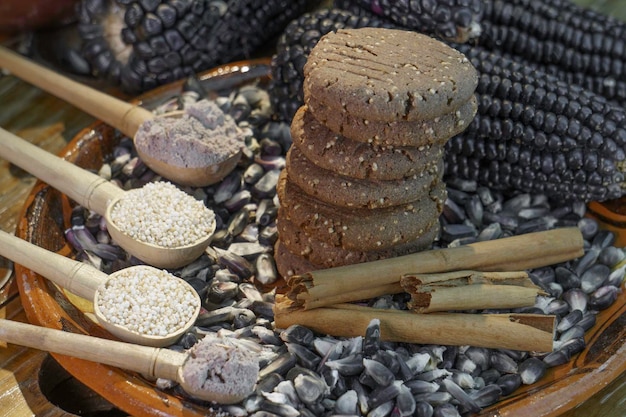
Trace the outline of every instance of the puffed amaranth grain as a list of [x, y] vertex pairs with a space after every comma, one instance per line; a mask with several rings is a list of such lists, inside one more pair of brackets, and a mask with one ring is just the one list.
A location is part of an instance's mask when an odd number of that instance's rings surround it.
[[439, 223], [437, 222], [421, 236], [412, 241], [383, 250], [368, 251], [348, 250], [311, 237], [284, 216], [283, 212], [279, 210], [277, 221], [278, 232], [283, 246], [293, 255], [303, 257], [311, 264], [319, 268], [329, 268], [396, 257], [429, 249], [439, 232]]
[[443, 161], [431, 168], [409, 177], [397, 180], [380, 180], [351, 178], [319, 167], [306, 158], [297, 147], [292, 146], [287, 153], [286, 160], [286, 173], [288, 181], [292, 182], [308, 195], [326, 203], [348, 208], [367, 208], [372, 209], [388, 207], [411, 203], [420, 199], [423, 195], [427, 195], [433, 185], [440, 181], [443, 173]]
[[322, 104], [311, 98], [307, 103], [311, 113], [318, 121], [332, 131], [353, 140], [384, 146], [422, 147], [435, 144], [440, 146], [446, 143], [449, 139], [465, 130], [474, 118], [477, 110], [477, 97], [472, 96], [458, 108], [450, 112], [431, 119], [411, 122], [403, 121], [374, 121], [354, 115], [343, 109], [336, 109]]
[[367, 27], [358, 29], [341, 29], [324, 35], [311, 51], [304, 67], [304, 100], [312, 97], [319, 103], [336, 110], [343, 109], [349, 114], [372, 121], [413, 121], [433, 119], [456, 110], [472, 96], [477, 85], [477, 71], [463, 54], [440, 41], [414, 31]]
[[369, 251], [387, 249], [416, 239], [422, 235], [438, 221], [446, 196], [446, 188], [443, 182], [438, 183], [418, 201], [402, 205], [378, 209], [349, 209], [329, 204], [309, 196], [287, 179], [286, 171], [283, 171], [278, 181], [277, 192], [285, 217], [308, 234], [317, 239], [348, 250]]
[[427, 145], [418, 147], [408, 146], [394, 146], [382, 145], [349, 139], [329, 129], [315, 118], [304, 104], [296, 113], [291, 124], [291, 134], [294, 146], [298, 148], [311, 162], [320, 167], [353, 178], [379, 180], [396, 180], [418, 174], [437, 165], [443, 159], [443, 145]]

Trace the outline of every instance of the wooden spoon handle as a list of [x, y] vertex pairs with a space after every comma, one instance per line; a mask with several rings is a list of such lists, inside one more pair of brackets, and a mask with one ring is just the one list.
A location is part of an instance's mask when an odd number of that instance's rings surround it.
[[10, 343], [74, 357], [139, 372], [147, 376], [178, 380], [178, 370], [184, 362], [186, 354], [167, 349], [163, 349], [104, 339], [91, 336], [67, 332], [4, 319], [0, 319], [0, 340]]
[[122, 197], [124, 192], [121, 188], [106, 180], [34, 145], [5, 130], [0, 128], [0, 157], [4, 158], [44, 181], [65, 194], [81, 205], [87, 207], [100, 215], [104, 215], [108, 206], [112, 200]]
[[54, 95], [112, 126], [133, 138], [139, 126], [145, 121], [153, 117], [151, 112], [143, 108], [126, 102], [79, 83], [41, 66], [4, 47], [0, 47], [0, 65], [11, 72], [16, 76]]
[[89, 300], [93, 300], [97, 287], [108, 279], [108, 275], [94, 267], [71, 259], [39, 247], [4, 231], [0, 231], [0, 255], [5, 257], [34, 271], [73, 293]]

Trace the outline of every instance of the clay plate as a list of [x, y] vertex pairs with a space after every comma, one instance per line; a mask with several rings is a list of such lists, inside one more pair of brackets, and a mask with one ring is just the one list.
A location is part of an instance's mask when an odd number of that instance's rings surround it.
[[[479, 416], [527, 416], [540, 417], [557, 416], [583, 402], [626, 371], [626, 293], [622, 292], [611, 308], [599, 313], [596, 325], [586, 333], [588, 347], [567, 364], [551, 369], [538, 383], [518, 389], [513, 395], [482, 411]], [[53, 355], [68, 372], [122, 410], [134, 416], [210, 416], [216, 413], [209, 408], [158, 390], [141, 375], [86, 361], [60, 355]], [[33, 324], [106, 338], [114, 338], [91, 320], [60, 291], [42, 277], [16, 264], [16, 276], [22, 302], [28, 318]], [[67, 256], [72, 256], [72, 251], [64, 237], [63, 230], [68, 226], [72, 203], [63, 195], [38, 181], [22, 210], [16, 234], [25, 240]], [[82, 167], [97, 169], [120, 139], [113, 129], [101, 123], [96, 123], [80, 132], [60, 155]], [[235, 85], [269, 75], [268, 61], [252, 61], [224, 66], [202, 74], [199, 78], [204, 84]], [[139, 98], [143, 105], [150, 107], [162, 100], [180, 92], [182, 83], [178, 82], [158, 89]]]
[[618, 245], [622, 247], [626, 246], [626, 197], [622, 197], [618, 199], [601, 202], [591, 202], [588, 206], [588, 215], [591, 217], [596, 219], [605, 229], [613, 231], [616, 235], [616, 240], [615, 245]]

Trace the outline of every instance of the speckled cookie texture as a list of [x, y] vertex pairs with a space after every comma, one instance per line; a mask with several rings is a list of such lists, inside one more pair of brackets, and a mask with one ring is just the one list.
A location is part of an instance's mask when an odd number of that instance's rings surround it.
[[350, 177], [361, 179], [384, 180], [396, 180], [418, 174], [439, 164], [443, 156], [443, 145], [427, 145], [418, 147], [408, 146], [396, 146], [382, 145], [352, 140], [334, 132], [316, 119], [305, 104], [297, 111], [291, 125], [291, 134], [294, 145], [312, 162], [322, 168]]
[[310, 196], [330, 204], [348, 208], [382, 208], [405, 204], [418, 200], [430, 190], [441, 178], [443, 171], [443, 160], [438, 164], [419, 173], [397, 180], [366, 180], [348, 177], [319, 167], [306, 158], [297, 147], [292, 146], [287, 154], [286, 163], [287, 180], [292, 182]]
[[438, 221], [446, 196], [446, 187], [441, 181], [420, 199], [410, 203], [379, 209], [349, 209], [329, 204], [309, 196], [293, 183], [288, 181], [284, 170], [277, 185], [277, 193], [280, 200], [282, 215], [312, 237], [347, 250], [368, 251], [388, 249], [394, 246], [407, 243], [420, 237]]
[[278, 240], [274, 246], [274, 255], [278, 273], [283, 277], [290, 277], [296, 275], [300, 275], [317, 270], [324, 269], [320, 266], [312, 263], [304, 257], [295, 254], [287, 249], [281, 240]]
[[370, 251], [356, 251], [343, 249], [307, 235], [302, 229], [290, 221], [279, 211], [277, 225], [283, 247], [295, 256], [302, 257], [318, 269], [340, 266], [373, 261], [414, 253], [429, 248], [439, 232], [439, 224], [435, 223], [432, 228], [425, 231], [423, 235], [405, 244], [395, 246], [389, 249]]
[[466, 129], [476, 114], [477, 108], [476, 96], [472, 96], [458, 108], [448, 113], [430, 119], [410, 122], [404, 121], [374, 121], [354, 115], [342, 109], [335, 109], [319, 103], [315, 99], [310, 99], [307, 104], [315, 118], [329, 129], [350, 139], [380, 145], [389, 146], [422, 147], [435, 144], [440, 146], [452, 137]]
[[291, 126], [293, 145], [287, 155], [285, 168], [280, 175], [276, 189], [280, 205], [277, 218], [278, 239], [274, 249], [278, 272], [285, 277], [322, 269], [378, 260], [428, 249], [437, 238], [440, 228], [439, 218], [447, 195], [445, 184], [442, 180], [444, 143], [469, 125], [477, 111], [477, 100], [474, 93], [477, 83], [477, 72], [470, 62], [459, 52], [436, 40], [412, 31], [372, 28], [338, 30], [324, 35], [312, 50], [304, 67], [304, 105], [297, 111]]
[[454, 111], [468, 100], [474, 93], [477, 83], [477, 71], [463, 54], [441, 42], [430, 37], [413, 31], [373, 28], [342, 29], [326, 34], [312, 50], [304, 67], [304, 99], [312, 97], [319, 103], [334, 109], [342, 109], [351, 114], [365, 119], [385, 122], [429, 120]]

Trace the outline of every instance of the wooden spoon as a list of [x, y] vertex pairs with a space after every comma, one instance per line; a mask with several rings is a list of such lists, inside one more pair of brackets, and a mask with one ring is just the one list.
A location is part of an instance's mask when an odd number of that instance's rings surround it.
[[[252, 393], [254, 386], [258, 377], [258, 362], [247, 352], [242, 352], [240, 347], [227, 342], [221, 344], [219, 339], [212, 340], [209, 335], [198, 344], [211, 343], [210, 349], [219, 355], [220, 351], [228, 352], [228, 359], [224, 361], [217, 361], [207, 358], [207, 364], [218, 366], [222, 364], [222, 369], [213, 373], [225, 379], [219, 381], [188, 379], [184, 376], [189, 374], [185, 369], [198, 364], [189, 360], [193, 355], [164, 348], [151, 347], [110, 340], [7, 320], [0, 318], [0, 340], [10, 343], [74, 357], [138, 372], [151, 379], [162, 378], [177, 381], [184, 390], [193, 397], [203, 400], [226, 404], [239, 402]], [[232, 368], [237, 368], [240, 372], [228, 373]], [[246, 375], [240, 375], [246, 370]]]
[[[189, 320], [177, 330], [165, 336], [138, 333], [125, 327], [111, 322], [107, 315], [100, 310], [98, 298], [106, 294], [108, 282], [123, 271], [125, 275], [130, 270], [139, 272], [139, 269], [150, 269], [161, 272], [153, 267], [142, 265], [127, 268], [108, 275], [94, 267], [85, 263], [76, 261], [34, 245], [4, 231], [0, 231], [0, 254], [16, 263], [20, 264], [47, 278], [56, 284], [81, 297], [93, 302], [94, 306], [94, 313], [99, 323], [111, 333], [123, 340], [149, 346], [167, 346], [172, 344], [194, 324], [200, 311], [201, 301], [196, 291], [186, 282], [172, 275], [171, 279], [175, 284], [184, 286], [194, 297], [194, 311]], [[150, 293], [145, 295], [150, 298]]]
[[[138, 240], [124, 233], [111, 219], [111, 209], [121, 200], [127, 197], [127, 192], [123, 190], [111, 182], [95, 174], [81, 168], [28, 142], [5, 130], [0, 128], [0, 157], [4, 158], [13, 163], [62, 192], [81, 205], [105, 217], [107, 224], [108, 230], [115, 242], [129, 253], [148, 264], [162, 268], [178, 268], [186, 265], [200, 256], [209, 244], [212, 238], [214, 229], [198, 241], [192, 244], [178, 247], [164, 247]], [[206, 214], [214, 215], [209, 209]]]
[[[113, 97], [67, 78], [55, 72], [36, 64], [4, 47], [0, 47], [0, 65], [10, 71], [16, 76], [58, 97], [119, 130], [129, 137], [134, 138], [141, 125], [155, 117], [153, 113], [146, 109]], [[165, 178], [182, 185], [199, 186], [206, 186], [220, 181], [234, 169], [241, 157], [241, 151], [236, 152], [218, 163], [213, 163], [200, 167], [193, 167], [169, 164], [161, 155], [153, 155], [148, 148], [144, 149], [140, 146], [136, 146], [139, 157], [154, 171]]]

